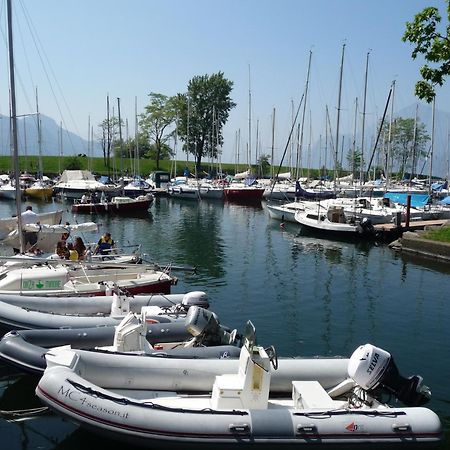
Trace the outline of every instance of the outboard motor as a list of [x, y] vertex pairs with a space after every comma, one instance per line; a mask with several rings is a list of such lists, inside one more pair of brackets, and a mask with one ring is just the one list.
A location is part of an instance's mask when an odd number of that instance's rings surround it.
[[185, 294], [181, 303], [186, 310], [195, 305], [205, 309], [209, 308], [209, 301], [206, 293], [202, 291], [193, 291]]
[[195, 337], [198, 342], [209, 345], [217, 345], [232, 344], [236, 337], [236, 332], [234, 331], [230, 333], [219, 323], [219, 319], [215, 313], [194, 305], [190, 307], [187, 313], [185, 321], [186, 330]]
[[360, 234], [369, 235], [375, 234], [375, 229], [370, 219], [366, 217], [362, 217], [364, 218], [360, 221], [358, 228], [358, 230]]
[[364, 389], [368, 391], [375, 397], [382, 392], [383, 389], [394, 395], [407, 406], [420, 406], [428, 402], [431, 396], [431, 393], [428, 387], [422, 384], [422, 377], [415, 375], [408, 378], [401, 376], [391, 354], [383, 349], [374, 346], [370, 344], [360, 346], [351, 356], [348, 367], [348, 374], [354, 381]]

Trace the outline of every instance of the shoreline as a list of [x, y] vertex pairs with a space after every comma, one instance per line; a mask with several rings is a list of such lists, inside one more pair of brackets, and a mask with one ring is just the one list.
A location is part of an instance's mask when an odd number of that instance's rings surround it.
[[414, 232], [410, 231], [404, 232], [401, 237], [389, 244], [389, 247], [395, 251], [402, 251], [425, 257], [437, 259], [444, 262], [450, 263], [450, 243], [437, 241], [426, 239], [420, 236], [427, 230], [419, 230]]

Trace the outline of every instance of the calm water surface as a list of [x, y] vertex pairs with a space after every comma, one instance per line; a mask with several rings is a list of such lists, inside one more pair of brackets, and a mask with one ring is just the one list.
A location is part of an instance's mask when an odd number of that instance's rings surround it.
[[[439, 414], [446, 430], [447, 438], [442, 448], [450, 448], [450, 346], [450, 266], [432, 261], [394, 254], [388, 247], [333, 241], [302, 235], [299, 227], [289, 223], [283, 230], [278, 222], [270, 219], [263, 206], [246, 206], [228, 203], [206, 202], [197, 203], [161, 198], [156, 200], [147, 217], [131, 218], [72, 216], [69, 205], [62, 203], [32, 203], [37, 213], [61, 208], [65, 210], [64, 219], [72, 223], [94, 220], [99, 224], [99, 232], [82, 235], [86, 242], [95, 242], [102, 231], [111, 231], [114, 239], [121, 245], [141, 243], [146, 260], [197, 267], [197, 274], [176, 273], [180, 280], [172, 292], [180, 293], [192, 290], [205, 290], [210, 297], [211, 307], [226, 325], [241, 330], [249, 318], [255, 325], [259, 342], [265, 345], [275, 344], [279, 355], [350, 355], [357, 346], [369, 342], [390, 351], [403, 375], [421, 374], [434, 393], [429, 407]], [[11, 450], [26, 449], [75, 449], [105, 445], [105, 441], [55, 416], [49, 416], [14, 424], [0, 419], [0, 435], [6, 448]], [[37, 380], [0, 364], [0, 411], [40, 406], [33, 393]], [[15, 213], [15, 204], [3, 200], [0, 204], [0, 218]]]

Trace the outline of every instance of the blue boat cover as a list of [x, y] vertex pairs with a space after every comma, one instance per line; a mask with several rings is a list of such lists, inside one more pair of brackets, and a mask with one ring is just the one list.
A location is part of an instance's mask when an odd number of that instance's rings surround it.
[[450, 196], [448, 196], [444, 198], [437, 203], [445, 205], [450, 205]]
[[431, 185], [432, 189], [439, 192], [443, 190], [448, 188], [448, 182], [446, 181], [444, 182], [436, 182]]
[[429, 195], [425, 194], [401, 193], [392, 192], [388, 192], [384, 194], [384, 198], [389, 198], [393, 202], [398, 203], [403, 205], [407, 205], [407, 196], [410, 195], [411, 197], [411, 207], [422, 207], [428, 204], [430, 200]]

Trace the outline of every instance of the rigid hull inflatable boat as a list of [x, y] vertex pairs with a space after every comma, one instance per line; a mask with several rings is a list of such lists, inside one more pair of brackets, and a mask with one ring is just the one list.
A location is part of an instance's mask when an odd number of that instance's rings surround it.
[[[192, 369], [184, 369], [184, 379], [201, 380], [202, 388], [187, 394], [180, 393], [178, 376], [167, 371], [164, 391], [157, 387], [162, 374], [158, 368], [146, 372], [146, 378], [138, 375], [143, 372], [123, 365], [119, 375], [109, 367], [107, 371], [91, 364], [82, 351], [63, 350], [47, 355], [47, 368], [36, 389], [37, 396], [57, 413], [93, 431], [139, 445], [167, 445], [186, 449], [212, 446], [232, 448], [245, 445], [286, 446], [344, 446], [370, 444], [381, 447], [435, 444], [442, 439], [442, 427], [437, 415], [429, 409], [420, 406], [428, 400], [428, 392], [418, 377], [405, 378], [401, 377], [389, 353], [368, 344], [357, 349], [343, 369], [342, 360], [327, 360], [325, 365], [314, 367], [314, 359], [305, 360], [289, 373], [277, 358], [274, 350], [268, 351], [261, 347], [246, 332], [247, 337], [238, 361], [225, 360], [208, 361], [208, 372], [216, 368], [216, 376], [207, 379], [202, 372]], [[381, 390], [389, 390], [409, 407], [390, 407], [381, 400]], [[217, 369], [223, 362], [233, 366], [234, 370]], [[272, 391], [276, 391], [285, 395], [275, 396]]]

